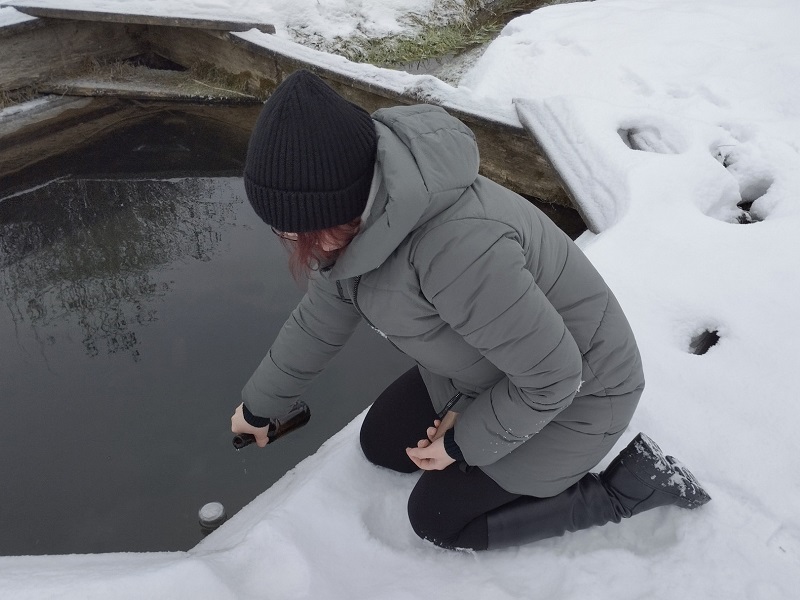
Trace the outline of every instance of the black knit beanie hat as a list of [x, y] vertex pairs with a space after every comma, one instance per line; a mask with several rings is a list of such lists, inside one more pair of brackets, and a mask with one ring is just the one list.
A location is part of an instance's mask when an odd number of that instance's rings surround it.
[[300, 70], [287, 77], [276, 89], [264, 105], [250, 138], [244, 175], [247, 196], [255, 211], [267, 224], [282, 232], [305, 232], [324, 229], [349, 222], [360, 215], [366, 207], [372, 179], [377, 145], [377, 135], [373, 121], [366, 111], [341, 97], [318, 77], [307, 71]]

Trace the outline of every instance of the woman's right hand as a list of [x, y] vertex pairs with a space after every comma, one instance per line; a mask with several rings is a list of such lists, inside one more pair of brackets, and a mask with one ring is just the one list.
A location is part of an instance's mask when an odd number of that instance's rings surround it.
[[248, 433], [254, 435], [257, 445], [262, 448], [266, 446], [269, 442], [268, 431], [268, 427], [257, 428], [251, 425], [244, 419], [243, 412], [243, 404], [239, 404], [231, 418], [231, 431], [235, 434], [241, 434]]

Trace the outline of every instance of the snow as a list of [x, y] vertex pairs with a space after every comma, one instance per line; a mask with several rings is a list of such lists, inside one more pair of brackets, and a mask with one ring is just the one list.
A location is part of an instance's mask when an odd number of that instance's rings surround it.
[[[359, 67], [335, 57], [326, 60], [344, 70], [355, 70], [404, 88], [420, 82], [453, 101], [491, 107], [532, 129], [550, 154], [589, 218], [593, 229], [578, 242], [612, 287], [629, 316], [643, 353], [648, 386], [625, 443], [642, 430], [691, 469], [714, 497], [700, 510], [657, 509], [623, 522], [515, 549], [477, 554], [446, 552], [416, 538], [406, 520], [405, 501], [417, 478], [371, 467], [357, 449], [359, 418], [188, 553], [0, 557], [0, 596], [11, 598], [334, 598], [486, 598], [633, 599], [710, 598], [778, 600], [795, 598], [800, 579], [800, 449], [795, 378], [799, 364], [800, 235], [800, 45], [796, 33], [800, 4], [792, 0], [598, 0], [550, 7], [512, 22], [465, 76], [458, 89], [406, 75], [389, 76], [372, 66]], [[272, 10], [304, 20], [329, 36], [340, 24], [317, 22], [324, 11], [311, 1]], [[324, 8], [351, 6], [350, 26], [356, 27], [366, 12], [390, 16], [400, 3], [319, 3]], [[719, 331], [720, 341], [701, 357], [689, 352], [690, 339], [705, 330]], [[188, 14], [216, 2], [167, 2]], [[751, 224], [739, 224], [741, 199], [750, 202]], [[285, 3], [251, 2], [266, 11]], [[263, 43], [264, 34], [250, 31], [244, 36]], [[277, 43], [291, 44], [278, 30]]]
[[288, 37], [291, 31], [306, 31], [324, 39], [332, 39], [351, 36], [355, 34], [376, 37], [400, 32], [405, 28], [400, 22], [401, 18], [411, 13], [428, 13], [436, 0], [382, 0], [378, 2], [362, 2], [358, 0], [293, 0], [289, 2], [244, 0], [143, 0], [4, 0], [2, 4], [50, 8], [67, 8], [74, 10], [174, 17], [190, 17], [207, 19], [248, 21], [275, 25], [277, 36]]
[[36, 18], [21, 13], [15, 9], [10, 7], [0, 7], [0, 28], [17, 24], [35, 19]]

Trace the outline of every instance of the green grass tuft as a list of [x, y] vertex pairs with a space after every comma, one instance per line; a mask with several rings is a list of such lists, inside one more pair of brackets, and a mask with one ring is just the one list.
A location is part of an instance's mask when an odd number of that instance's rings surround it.
[[493, 2], [482, 0], [438, 0], [427, 15], [412, 14], [405, 19], [411, 33], [371, 39], [359, 34], [351, 37], [326, 40], [298, 31], [293, 32], [295, 39], [300, 43], [343, 56], [353, 61], [373, 64], [386, 67], [395, 67], [439, 57], [452, 56], [489, 43], [511, 19], [546, 5], [572, 2], [581, 0], [500, 0]]

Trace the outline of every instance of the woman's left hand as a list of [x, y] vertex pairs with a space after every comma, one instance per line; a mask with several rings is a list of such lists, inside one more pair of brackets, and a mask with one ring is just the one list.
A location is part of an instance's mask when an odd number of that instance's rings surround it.
[[440, 470], [444, 469], [456, 461], [445, 452], [443, 437], [439, 437], [432, 442], [428, 439], [419, 440], [417, 448], [407, 448], [406, 451], [410, 459], [422, 470]]

